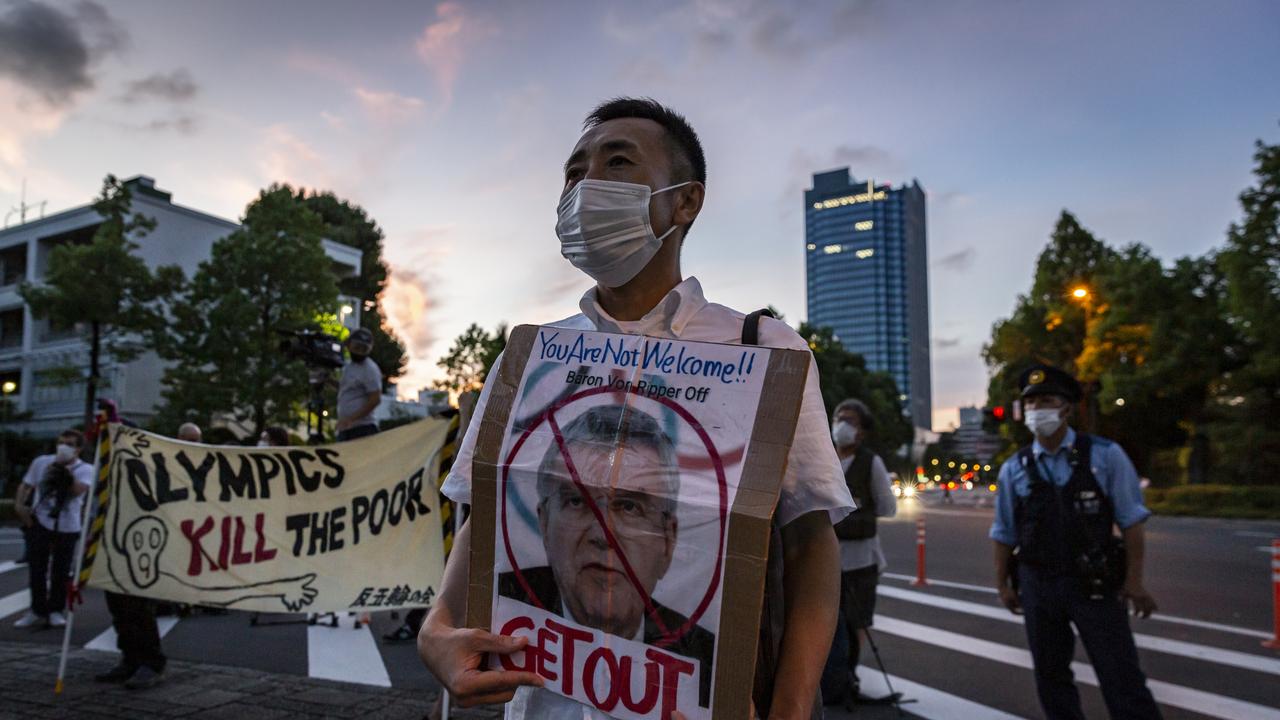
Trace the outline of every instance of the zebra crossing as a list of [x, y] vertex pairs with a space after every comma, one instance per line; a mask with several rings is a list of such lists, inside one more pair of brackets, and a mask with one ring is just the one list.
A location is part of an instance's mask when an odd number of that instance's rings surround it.
[[[901, 706], [910, 715], [927, 718], [998, 718], [1043, 716], [1036, 702], [1031, 657], [1022, 634], [1021, 619], [998, 606], [985, 588], [934, 580], [927, 588], [910, 587], [907, 576], [886, 575], [881, 583], [873, 633], [890, 674], [889, 685], [912, 701]], [[1219, 624], [1209, 628], [1163, 623], [1155, 619], [1135, 622], [1135, 637], [1149, 685], [1166, 718], [1204, 718], [1280, 720], [1280, 657], [1260, 647], [1256, 638], [1262, 631]], [[1107, 717], [1096, 676], [1081, 650], [1072, 666], [1088, 717]], [[859, 674], [865, 694], [876, 695], [889, 692], [881, 673], [865, 648]], [[847, 714], [828, 708], [828, 717], [844, 718]], [[1162, 634], [1170, 629], [1181, 637]]]

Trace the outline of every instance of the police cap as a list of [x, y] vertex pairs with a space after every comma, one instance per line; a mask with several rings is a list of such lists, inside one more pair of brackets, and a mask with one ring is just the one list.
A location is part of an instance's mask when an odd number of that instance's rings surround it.
[[1058, 368], [1045, 364], [1036, 364], [1025, 370], [1020, 376], [1018, 382], [1021, 397], [1025, 398], [1039, 395], [1058, 395], [1073, 403], [1079, 402], [1082, 396], [1082, 390], [1078, 381], [1068, 373]]

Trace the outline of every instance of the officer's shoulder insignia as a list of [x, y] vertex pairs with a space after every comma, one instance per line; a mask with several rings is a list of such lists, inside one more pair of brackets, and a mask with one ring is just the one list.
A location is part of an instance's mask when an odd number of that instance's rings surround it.
[[1041, 370], [1035, 370], [1028, 376], [1028, 384], [1034, 385], [1042, 383], [1045, 379], [1045, 373]]

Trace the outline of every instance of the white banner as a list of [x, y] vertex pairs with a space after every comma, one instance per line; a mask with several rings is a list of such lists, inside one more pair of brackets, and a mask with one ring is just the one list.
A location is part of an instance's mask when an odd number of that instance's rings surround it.
[[89, 584], [105, 590], [190, 604], [265, 612], [320, 612], [426, 606], [432, 603], [443, 573], [442, 531], [435, 480], [439, 451], [448, 428], [448, 419], [427, 419], [371, 436], [333, 445], [259, 448], [206, 445], [179, 441], [121, 425], [110, 425], [110, 498], [104, 511], [105, 525]]

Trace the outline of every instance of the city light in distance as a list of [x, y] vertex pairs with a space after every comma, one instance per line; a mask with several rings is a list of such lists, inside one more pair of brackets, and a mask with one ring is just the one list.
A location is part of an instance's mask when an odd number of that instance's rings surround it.
[[841, 253], [843, 249], [840, 244], [833, 244], [829, 245], [823, 247], [823, 252], [828, 255]]
[[887, 193], [882, 190], [871, 193], [863, 193], [855, 194], [813, 203], [813, 209], [818, 210], [829, 209], [844, 206], [869, 202], [873, 200], [883, 200], [887, 198]]
[[862, 231], [871, 230], [874, 226], [874, 221], [867, 220], [865, 221], [860, 221], [856, 222], [854, 227], [856, 231]]
[[857, 258], [861, 259], [865, 259], [869, 258], [873, 256], [875, 252], [873, 248], [865, 248], [867, 249], [858, 250], [855, 254]]
[[1124, 407], [1125, 403], [1125, 399], [1123, 398], [1116, 398], [1115, 402], [1114, 400], [1116, 406]]

